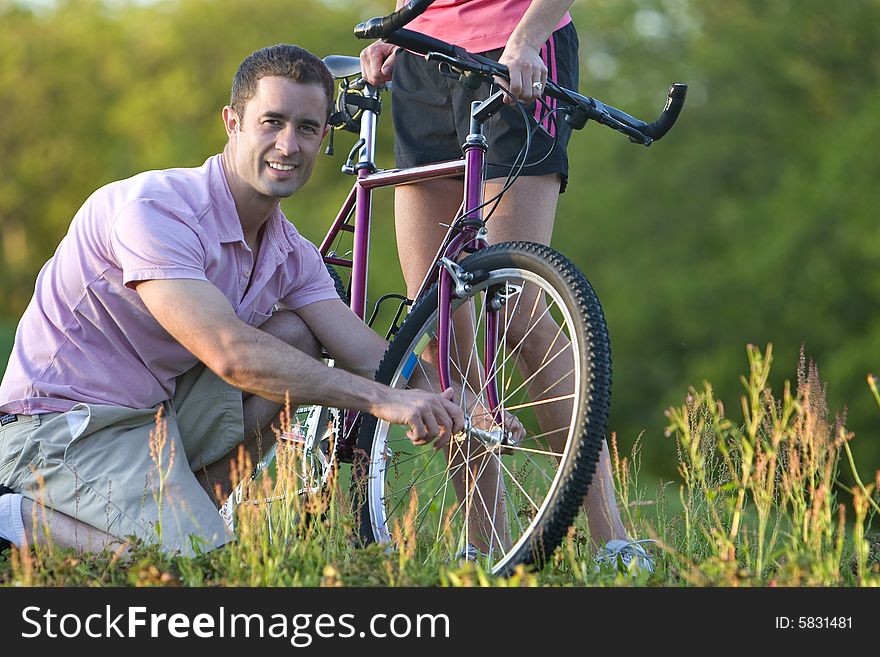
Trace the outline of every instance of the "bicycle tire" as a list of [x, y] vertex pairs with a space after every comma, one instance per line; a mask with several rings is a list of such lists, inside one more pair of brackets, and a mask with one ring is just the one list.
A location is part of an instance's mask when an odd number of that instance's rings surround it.
[[350, 296], [343, 280], [336, 268], [329, 264], [324, 263], [330, 277], [333, 281], [336, 292], [340, 299], [344, 301], [346, 305], [350, 305]]
[[[459, 264], [483, 282], [473, 285], [469, 297], [484, 308], [490, 294], [497, 294], [503, 283], [506, 296], [523, 280], [516, 303], [526, 297], [526, 284], [531, 283], [559, 306], [558, 315], [567, 324], [574, 371], [574, 401], [563, 447], [558, 453], [549, 448], [542, 459], [556, 464], [551, 482], [539, 506], [523, 487], [522, 492], [534, 508], [522, 535], [508, 546], [492, 547], [496, 537], [489, 538], [488, 571], [502, 576], [511, 573], [517, 564], [536, 564], [539, 568], [562, 541], [573, 522], [591, 482], [602, 445], [610, 403], [611, 377], [611, 354], [607, 328], [599, 300], [583, 273], [570, 261], [548, 246], [527, 242], [509, 242], [478, 251]], [[392, 469], [399, 478], [402, 461], [391, 448], [393, 429], [388, 424], [366, 414], [359, 433], [358, 446], [367, 456], [364, 463], [353, 471], [354, 495], [362, 541], [369, 542], [405, 542], [416, 531], [417, 541], [423, 523], [419, 518], [433, 512], [440, 491], [435, 492], [424, 509], [408, 507], [414, 516], [407, 533], [401, 496], [410, 495], [417, 483], [397, 485], [402, 491], [391, 490]], [[436, 326], [438, 297], [436, 284], [411, 310], [384, 356], [375, 376], [377, 381], [395, 387], [405, 386], [413, 371], [411, 366]], [[482, 456], [484, 461], [497, 457], [497, 473], [504, 479], [504, 456], [523, 457], [517, 450], [523, 450], [526, 459], [539, 458], [537, 451], [531, 456], [522, 444], [514, 448], [497, 449], [494, 457]], [[468, 532], [449, 523], [459, 511], [445, 510], [447, 493], [444, 489], [439, 515], [446, 514], [444, 532]], [[463, 540], [441, 536], [441, 529], [438, 523], [434, 546], [447, 542], [454, 558]], [[499, 498], [500, 485], [496, 483], [493, 510], [513, 496], [506, 487]], [[421, 451], [423, 460], [431, 461], [431, 446], [419, 448], [406, 443], [407, 455]], [[448, 487], [452, 468], [447, 457], [439, 467], [445, 468]], [[456, 499], [450, 507], [469, 508], [466, 502]], [[489, 531], [496, 534], [496, 516], [494, 510]], [[458, 521], [467, 528], [472, 520], [467, 517]], [[462, 380], [473, 376], [458, 368]], [[486, 466], [472, 478], [482, 479]], [[471, 483], [471, 498], [477, 487]], [[564, 348], [550, 358], [556, 360]], [[506, 375], [502, 361], [501, 379]], [[464, 543], [465, 556], [471, 548]], [[483, 499], [482, 504], [488, 514], [488, 505]], [[512, 386], [508, 378], [506, 392]], [[522, 359], [525, 349], [516, 357]]]

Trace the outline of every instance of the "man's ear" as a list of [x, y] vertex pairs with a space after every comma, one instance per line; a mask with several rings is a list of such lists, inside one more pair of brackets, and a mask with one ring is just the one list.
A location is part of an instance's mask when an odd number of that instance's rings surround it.
[[226, 105], [222, 111], [222, 117], [225, 129], [229, 138], [230, 136], [241, 128], [240, 124], [241, 120], [237, 111], [233, 107]]

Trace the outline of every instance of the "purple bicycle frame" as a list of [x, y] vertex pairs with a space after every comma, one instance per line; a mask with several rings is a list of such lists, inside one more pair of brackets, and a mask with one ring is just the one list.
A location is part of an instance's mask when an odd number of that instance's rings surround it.
[[[489, 246], [473, 226], [481, 221], [486, 143], [479, 126], [475, 125], [464, 147], [463, 159], [402, 169], [373, 171], [371, 153], [366, 159], [369, 166], [359, 166], [357, 179], [319, 248], [325, 263], [352, 268], [350, 296], [352, 310], [361, 320], [366, 320], [366, 299], [372, 207], [372, 191], [377, 188], [390, 187], [440, 178], [464, 175], [463, 217], [473, 221], [450, 240], [431, 268], [439, 269], [438, 330], [438, 370], [442, 389], [451, 386], [450, 355], [451, 305], [454, 299], [454, 281], [448, 270], [440, 264], [442, 257], [455, 262], [463, 250], [474, 251]], [[498, 325], [497, 312], [487, 309], [484, 358], [487, 381], [487, 397], [497, 421], [501, 420], [497, 389], [494, 382]], [[331, 246], [341, 231], [354, 232], [352, 260], [330, 256]], [[427, 275], [417, 296], [421, 295], [434, 279]], [[354, 209], [354, 226], [348, 223]]]

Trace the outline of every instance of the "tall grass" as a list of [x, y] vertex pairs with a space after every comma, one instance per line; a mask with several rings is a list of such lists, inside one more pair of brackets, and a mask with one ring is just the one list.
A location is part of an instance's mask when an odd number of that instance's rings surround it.
[[[742, 378], [745, 393], [741, 400], [742, 420], [732, 421], [707, 382], [700, 390], [692, 389], [683, 405], [667, 410], [668, 434], [675, 438], [681, 481], [678, 488], [681, 515], [654, 528], [643, 524], [644, 531], [655, 534], [662, 549], [667, 576], [677, 576], [683, 582], [700, 585], [875, 585], [880, 583], [880, 567], [869, 543], [870, 529], [878, 514], [877, 493], [880, 470], [869, 487], [862, 484], [847, 443], [855, 437], [846, 430], [844, 416], [831, 417], [817, 368], [801, 354], [795, 391], [787, 381], [779, 398], [768, 387], [773, 351], [748, 347], [749, 374]], [[841, 453], [845, 453], [856, 486], [852, 490], [840, 482]], [[622, 490], [626, 490], [626, 467], [615, 458], [615, 471]], [[841, 492], [852, 498], [849, 505], [841, 500]]]
[[[587, 519], [580, 517], [560, 548], [539, 573], [521, 568], [508, 579], [492, 578], [477, 564], [456, 562], [404, 529], [412, 524], [405, 520], [391, 530], [401, 548], [393, 551], [377, 545], [360, 547], [346, 478], [334, 470], [324, 489], [302, 493], [307, 472], [297, 443], [282, 439], [296, 429], [289, 408], [280, 416], [275, 467], [271, 475], [251, 480], [252, 465], [243, 450], [231, 471], [232, 481], [242, 484], [242, 500], [235, 512], [236, 541], [220, 549], [188, 558], [163, 553], [154, 545], [136, 541], [124, 555], [118, 550], [85, 557], [50, 543], [0, 556], [0, 584], [36, 586], [77, 585], [152, 586], [538, 586], [546, 585], [709, 586], [880, 586], [880, 547], [873, 525], [877, 522], [880, 469], [866, 485], [853, 460], [843, 416], [831, 416], [816, 366], [801, 356], [794, 389], [787, 383], [778, 397], [768, 387], [773, 351], [750, 347], [739, 418], [731, 418], [709, 384], [691, 390], [683, 404], [667, 411], [670, 458], [677, 458], [680, 481], [661, 483], [650, 495], [642, 480], [639, 440], [628, 456], [620, 456], [615, 435], [611, 438], [612, 468], [621, 510], [632, 537], [655, 539], [656, 573], [626, 573], [595, 569]], [[156, 444], [157, 482], [161, 489], [162, 464], [170, 458], [162, 448], [161, 418], [157, 418]], [[869, 376], [869, 383], [880, 406], [876, 380]], [[841, 472], [847, 472], [854, 486], [843, 485]], [[417, 513], [418, 499], [410, 499], [410, 514]]]

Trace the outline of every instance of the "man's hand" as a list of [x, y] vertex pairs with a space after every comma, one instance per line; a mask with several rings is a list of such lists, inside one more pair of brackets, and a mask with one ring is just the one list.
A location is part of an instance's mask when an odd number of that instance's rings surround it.
[[392, 423], [411, 426], [407, 435], [414, 445], [425, 445], [435, 438], [434, 450], [447, 446], [452, 435], [464, 430], [464, 418], [461, 408], [454, 402], [452, 389], [448, 389], [439, 395], [419, 390], [397, 390], [389, 389], [384, 399], [375, 405], [371, 413], [377, 417]]
[[[341, 301], [337, 300], [319, 302], [302, 307], [296, 311], [312, 332], [334, 359], [337, 366], [359, 374], [371, 380], [387, 347], [387, 343], [361, 320]], [[440, 395], [423, 390], [395, 390], [379, 384], [374, 384], [376, 393], [368, 410], [375, 416], [392, 423], [411, 426], [408, 437], [417, 445], [427, 444], [437, 436], [441, 437], [434, 445], [437, 449], [448, 443], [450, 436], [463, 429], [464, 421], [461, 409], [452, 400], [452, 389]], [[438, 379], [436, 387], [428, 387], [429, 390], [439, 390]], [[436, 368], [427, 368], [435, 374]]]
[[[472, 425], [477, 428], [488, 431], [498, 428], [493, 414], [489, 409], [483, 394], [477, 396], [474, 392], [473, 385], [480, 389], [478, 382], [471, 385], [463, 385], [459, 382], [453, 381], [453, 387], [445, 391], [444, 395], [452, 393], [451, 399], [459, 408], [463, 408]], [[436, 366], [431, 362], [422, 359], [419, 367], [415, 368], [410, 384], [422, 390], [429, 391], [439, 389], [440, 384]], [[507, 412], [503, 412], [502, 427], [507, 433], [512, 444], [517, 445], [525, 438], [526, 430], [518, 418]], [[434, 445], [438, 447], [443, 445]]]
[[391, 80], [397, 46], [381, 41], [377, 41], [366, 48], [360, 53], [360, 57], [363, 77], [369, 83], [376, 86], [381, 85]]

